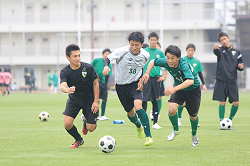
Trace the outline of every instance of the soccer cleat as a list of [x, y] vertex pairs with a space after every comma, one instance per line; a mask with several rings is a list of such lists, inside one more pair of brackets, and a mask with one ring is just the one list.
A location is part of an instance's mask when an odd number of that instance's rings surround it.
[[105, 116], [101, 116], [99, 120], [108, 120], [110, 119]]
[[72, 148], [77, 148], [82, 145], [84, 144], [84, 140], [83, 139], [81, 140], [76, 141], [69, 147]]
[[198, 124], [198, 127], [200, 127], [200, 124]]
[[181, 122], [182, 118], [178, 118], [178, 126], [180, 127], [181, 126]]
[[145, 147], [146, 146], [154, 145], [153, 144], [153, 139], [150, 137], [146, 137]]
[[136, 128], [136, 132], [138, 137], [141, 138], [145, 137], [144, 136], [143, 131], [143, 127], [141, 126], [140, 128]]
[[192, 146], [198, 146], [199, 142], [198, 137], [197, 135], [193, 136], [192, 137], [192, 141], [191, 142]]
[[102, 117], [103, 116], [99, 116], [98, 118], [97, 116], [97, 120], [103, 120]]
[[82, 130], [82, 132], [85, 136], [88, 132], [88, 130], [83, 127]]
[[156, 123], [151, 127], [154, 129], [158, 129], [163, 128], [161, 127]]
[[179, 131], [175, 131], [173, 130], [167, 138], [167, 141], [172, 141], [175, 137], [175, 136], [180, 134], [180, 129]]

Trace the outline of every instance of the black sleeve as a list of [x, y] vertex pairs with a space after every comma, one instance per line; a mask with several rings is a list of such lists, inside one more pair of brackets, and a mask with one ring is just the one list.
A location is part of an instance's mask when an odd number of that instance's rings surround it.
[[205, 83], [204, 78], [202, 72], [199, 72], [198, 74], [202, 83], [203, 86]]
[[220, 56], [220, 50], [216, 49], [214, 49], [213, 52], [216, 56]]
[[[238, 57], [237, 65], [242, 63], [243, 63], [242, 53], [241, 55], [240, 51]], [[243, 69], [241, 69], [237, 66], [237, 70], [242, 71], [243, 71], [244, 67]]]
[[109, 66], [110, 62], [110, 61], [107, 57], [104, 61], [104, 67], [107, 66]]

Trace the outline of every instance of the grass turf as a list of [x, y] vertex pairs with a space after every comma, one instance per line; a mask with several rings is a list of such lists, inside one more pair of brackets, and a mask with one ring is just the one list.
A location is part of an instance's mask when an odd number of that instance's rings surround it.
[[[149, 147], [144, 146], [145, 139], [139, 139], [136, 135], [135, 126], [127, 119], [126, 114], [119, 101], [116, 94], [110, 93], [107, 104], [106, 115], [111, 120], [107, 121], [98, 121], [98, 126], [95, 131], [84, 136], [85, 144], [77, 149], [70, 149], [69, 146], [75, 141], [65, 130], [63, 124], [63, 117], [62, 113], [65, 107], [67, 96], [66, 94], [59, 94], [51, 95], [43, 93], [39, 94], [30, 94], [14, 93], [7, 97], [0, 97], [0, 122], [1, 126], [0, 133], [0, 165], [65, 165], [152, 165], [250, 165], [250, 126], [249, 122], [250, 116], [249, 112], [250, 108], [248, 104], [250, 95], [250, 92], [240, 92], [240, 107], [233, 121], [233, 130], [219, 130], [218, 102], [212, 100], [212, 91], [202, 95], [202, 101], [199, 115], [201, 128], [198, 128], [199, 145], [196, 147], [191, 146], [191, 131], [187, 111], [183, 109], [181, 133], [174, 141], [169, 142], [165, 140], [172, 130], [172, 127], [168, 118], [168, 105], [167, 101], [168, 97], [163, 97], [163, 104], [159, 122], [157, 123], [163, 128], [158, 130], [151, 129], [152, 134], [154, 141], [154, 145]], [[105, 135], [112, 135], [116, 140], [117, 146], [114, 152], [106, 154], [101, 151], [98, 146], [99, 139]], [[51, 119], [47, 122], [40, 122], [38, 116], [41, 111], [48, 111]], [[82, 123], [79, 114], [74, 123], [81, 134]], [[125, 124], [113, 124], [112, 120], [119, 119], [125, 120]], [[231, 106], [228, 102], [226, 105], [226, 117], [229, 116]], [[150, 112], [151, 105], [149, 102], [147, 114]]]

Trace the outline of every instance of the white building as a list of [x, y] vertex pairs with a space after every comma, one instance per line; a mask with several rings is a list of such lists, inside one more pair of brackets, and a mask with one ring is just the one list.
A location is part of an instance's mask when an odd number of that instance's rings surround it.
[[[27, 71], [34, 73], [38, 81], [37, 85], [39, 89], [47, 89], [47, 80], [46, 75], [49, 68], [52, 72], [57, 69], [61, 69], [68, 64], [65, 54], [65, 47], [71, 43], [80, 44], [82, 51], [82, 61], [89, 62], [93, 59], [89, 50], [91, 46], [91, 0], [0, 0], [0, 68], [10, 68], [12, 76], [12, 85], [15, 81], [19, 87], [24, 86], [24, 73]], [[96, 51], [93, 58], [101, 57], [101, 50], [108, 48], [114, 49], [128, 44], [127, 37], [132, 31], [141, 31], [144, 33], [155, 31], [161, 36], [160, 40], [163, 50], [169, 45], [172, 44], [179, 46], [182, 50], [183, 56], [185, 55], [185, 48], [187, 44], [192, 42], [196, 45], [197, 49], [195, 56], [200, 59], [202, 63], [216, 63], [216, 58], [212, 52], [213, 47], [216, 41], [216, 37], [221, 27], [221, 18], [219, 13], [215, 10], [213, 1], [201, 0], [182, 0], [176, 1], [166, 0], [162, 0], [163, 4], [161, 9], [160, 0], [148, 0], [148, 11], [146, 4], [147, 0], [94, 0], [94, 49], [100, 49]], [[78, 4], [80, 2], [80, 18], [78, 21]], [[77, 37], [80, 32], [81, 40]]]

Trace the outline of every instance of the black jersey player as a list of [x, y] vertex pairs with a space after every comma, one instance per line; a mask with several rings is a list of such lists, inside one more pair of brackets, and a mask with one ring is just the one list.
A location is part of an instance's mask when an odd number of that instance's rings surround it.
[[76, 45], [72, 44], [66, 47], [66, 58], [69, 60], [70, 64], [62, 69], [60, 73], [60, 86], [63, 93], [69, 93], [69, 97], [67, 101], [65, 111], [63, 112], [64, 116], [64, 125], [67, 132], [73, 137], [74, 137], [75, 141], [69, 148], [77, 148], [85, 142], [78, 132], [76, 126], [74, 126], [73, 122], [75, 118], [81, 109], [85, 119], [82, 131], [85, 136], [89, 130], [91, 132], [95, 130], [99, 107], [98, 103], [99, 99], [99, 87], [98, 78], [95, 70], [93, 66], [87, 63], [81, 61], [80, 52], [80, 48]]

